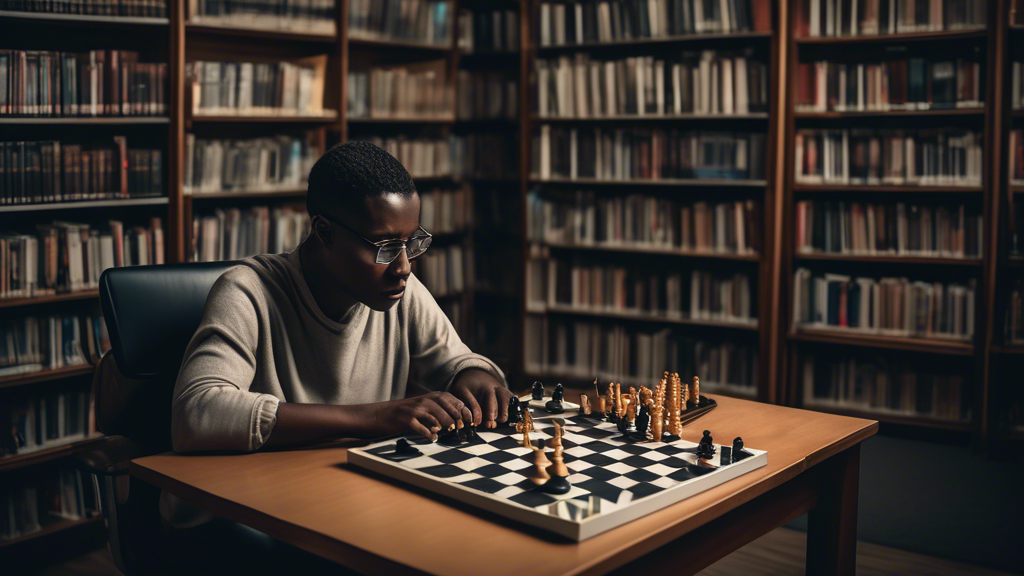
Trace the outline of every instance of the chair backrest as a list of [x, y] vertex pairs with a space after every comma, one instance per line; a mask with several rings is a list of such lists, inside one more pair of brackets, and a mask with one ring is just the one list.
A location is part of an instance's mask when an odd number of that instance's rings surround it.
[[111, 343], [111, 353], [116, 364], [113, 370], [106, 362], [97, 373], [96, 400], [97, 422], [103, 433], [123, 435], [154, 448], [169, 447], [171, 400], [173, 387], [185, 350], [201, 321], [207, 297], [215, 281], [237, 261], [224, 262], [123, 267], [105, 270], [100, 279], [100, 299]]

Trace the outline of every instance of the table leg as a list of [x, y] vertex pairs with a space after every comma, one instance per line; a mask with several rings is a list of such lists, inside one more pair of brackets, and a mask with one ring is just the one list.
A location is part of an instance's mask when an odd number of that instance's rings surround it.
[[856, 567], [856, 555], [860, 445], [858, 444], [817, 465], [821, 472], [822, 492], [817, 507], [809, 513], [808, 520], [806, 574], [811, 575], [854, 575]]

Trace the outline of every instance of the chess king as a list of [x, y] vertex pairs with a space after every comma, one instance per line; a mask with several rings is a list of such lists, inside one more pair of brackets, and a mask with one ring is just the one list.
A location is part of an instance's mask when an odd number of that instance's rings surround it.
[[[172, 447], [179, 452], [219, 450], [250, 452], [269, 447], [299, 446], [339, 437], [371, 437], [412, 432], [431, 439], [458, 424], [493, 428], [506, 420], [510, 394], [499, 366], [467, 348], [424, 285], [413, 275], [410, 262], [430, 248], [432, 235], [420, 225], [420, 198], [408, 171], [385, 150], [366, 142], [349, 142], [330, 149], [311, 167], [306, 204], [311, 220], [311, 232], [294, 252], [246, 257], [219, 278], [209, 294], [201, 324], [188, 345], [174, 389], [172, 409]], [[410, 385], [411, 374], [420, 376]]]

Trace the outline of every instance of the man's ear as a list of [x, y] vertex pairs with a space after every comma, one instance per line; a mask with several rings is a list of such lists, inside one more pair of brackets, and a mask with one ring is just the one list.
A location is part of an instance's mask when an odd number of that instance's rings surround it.
[[313, 227], [314, 232], [322, 243], [329, 249], [332, 245], [330, 224], [322, 218], [316, 218]]

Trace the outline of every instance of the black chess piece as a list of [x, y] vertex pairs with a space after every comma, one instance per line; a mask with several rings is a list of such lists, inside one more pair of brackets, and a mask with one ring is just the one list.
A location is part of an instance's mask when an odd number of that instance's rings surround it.
[[716, 450], [709, 430], [705, 430], [701, 439], [697, 447], [697, 453], [698, 458], [707, 460], [713, 457]]
[[558, 383], [555, 388], [552, 394], [552, 400], [551, 400], [545, 404], [545, 410], [550, 413], [555, 414], [560, 414], [564, 412], [563, 400], [564, 394], [563, 388], [561, 383]]
[[648, 430], [651, 418], [646, 406], [641, 406], [635, 420], [636, 436], [641, 440], [646, 440], [647, 438]]
[[736, 462], [740, 460], [748, 454], [744, 450], [744, 445], [743, 441], [741, 437], [736, 437], [733, 442], [732, 446], [731, 455], [731, 461]]
[[542, 383], [538, 381], [534, 381], [532, 388], [532, 399], [537, 400], [542, 400], [544, 396], [544, 387]]
[[420, 450], [410, 445], [406, 438], [401, 438], [397, 440], [395, 448], [395, 453], [398, 455], [417, 455], [421, 454]]
[[627, 418], [623, 417], [617, 421], [616, 425], [618, 430], [622, 433], [624, 438], [629, 438], [630, 434], [630, 426], [629, 422]]
[[462, 429], [463, 433], [464, 440], [468, 442], [473, 442], [478, 440], [477, 430], [475, 425], [467, 425]]
[[459, 446], [463, 441], [457, 429], [453, 429], [451, 430], [442, 432], [439, 436], [438, 441], [439, 443], [450, 446]]
[[507, 422], [510, 426], [523, 421], [522, 407], [520, 401], [516, 396], [512, 396], [509, 401]]
[[572, 487], [566, 476], [553, 476], [546, 482], [540, 486], [540, 490], [545, 493], [558, 495], [565, 494], [570, 491]]

